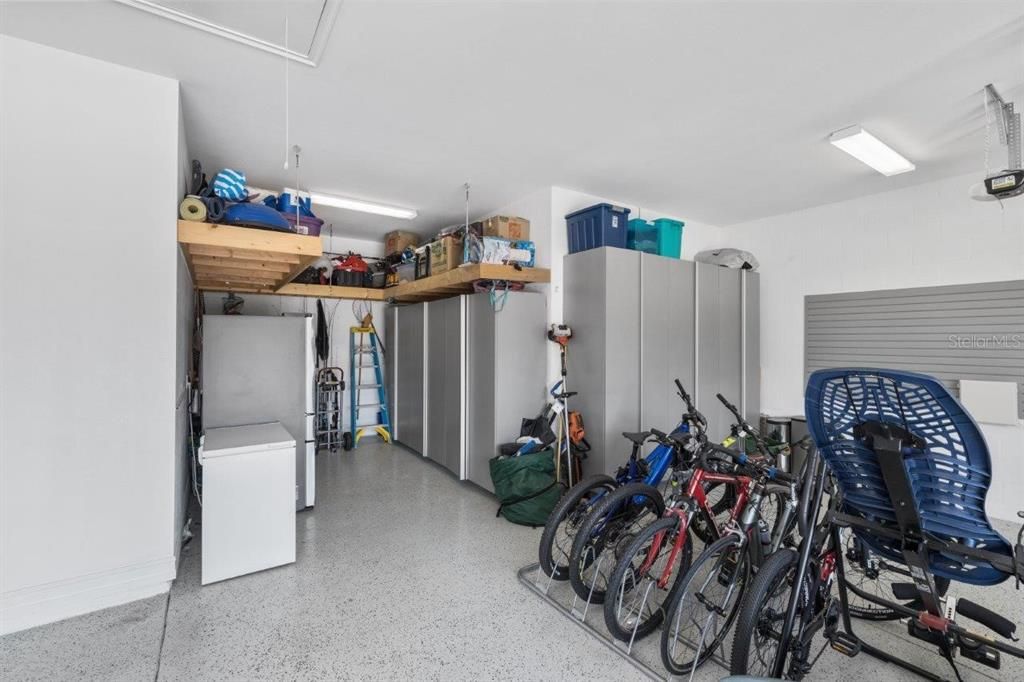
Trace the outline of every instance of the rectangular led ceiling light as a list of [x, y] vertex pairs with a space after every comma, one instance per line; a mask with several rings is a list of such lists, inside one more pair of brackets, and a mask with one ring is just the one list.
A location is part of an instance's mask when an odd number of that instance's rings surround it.
[[311, 192], [299, 192], [287, 188], [283, 191], [302, 198], [310, 198], [313, 204], [333, 207], [408, 220], [415, 219], [418, 214], [416, 210], [380, 204], [359, 200]]
[[858, 125], [854, 125], [835, 132], [830, 137], [830, 143], [867, 165], [886, 176], [892, 176], [915, 170], [916, 166], [900, 154]]

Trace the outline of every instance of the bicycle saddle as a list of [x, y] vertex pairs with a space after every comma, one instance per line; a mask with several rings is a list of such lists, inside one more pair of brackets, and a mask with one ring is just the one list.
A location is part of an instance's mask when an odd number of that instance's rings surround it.
[[642, 445], [651, 435], [650, 431], [644, 431], [642, 432], [622, 432], [623, 436], [637, 445]]
[[[992, 478], [989, 451], [980, 430], [970, 415], [938, 380], [923, 374], [882, 369], [831, 369], [815, 371], [808, 381], [805, 404], [808, 427], [818, 448], [834, 475], [842, 495], [844, 511], [886, 526], [898, 527], [893, 504], [867, 431], [906, 432], [912, 435], [901, 452], [921, 528], [926, 535], [1013, 557], [1011, 544], [993, 528], [985, 512], [985, 498]], [[929, 565], [935, 575], [966, 583], [988, 585], [999, 583], [1011, 576], [983, 561], [930, 551]], [[900, 541], [878, 536], [865, 529], [855, 528], [854, 532], [878, 553], [903, 563]]]

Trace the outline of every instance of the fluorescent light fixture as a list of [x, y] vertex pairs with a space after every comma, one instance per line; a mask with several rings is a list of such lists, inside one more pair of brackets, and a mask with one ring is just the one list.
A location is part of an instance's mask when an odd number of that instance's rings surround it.
[[327, 195], [314, 192], [302, 192], [287, 188], [283, 191], [302, 198], [310, 198], [313, 204], [328, 206], [349, 210], [380, 215], [407, 220], [415, 219], [418, 215], [417, 210], [391, 206], [331, 195]]
[[915, 170], [916, 166], [900, 154], [858, 125], [854, 125], [835, 132], [830, 137], [830, 143], [867, 165], [886, 176], [892, 176]]

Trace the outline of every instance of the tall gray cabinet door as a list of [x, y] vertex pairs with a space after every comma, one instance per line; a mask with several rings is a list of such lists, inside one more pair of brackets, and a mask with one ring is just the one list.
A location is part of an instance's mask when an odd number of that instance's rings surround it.
[[749, 423], [756, 425], [759, 421], [761, 396], [760, 385], [761, 381], [760, 364], [760, 282], [758, 273], [744, 270], [741, 275], [744, 295], [743, 306], [744, 371], [742, 376], [743, 386], [743, 408], [744, 415]]
[[425, 303], [426, 317], [426, 424], [425, 435], [426, 447], [423, 454], [437, 462], [443, 463], [445, 448], [445, 412], [447, 408], [444, 398], [445, 394], [446, 353], [445, 348], [447, 341], [445, 330], [444, 300]]
[[719, 282], [718, 277], [719, 265], [696, 262], [696, 304], [697, 348], [696, 367], [697, 375], [695, 379], [696, 391], [692, 394], [700, 411], [707, 417], [709, 424], [709, 437], [719, 441], [723, 435], [722, 429], [727, 429], [729, 422], [725, 417], [726, 412], [714, 395], [718, 392], [719, 358], [718, 346], [719, 338]]
[[732, 403], [739, 406], [741, 402], [741, 374], [743, 366], [742, 340], [741, 271], [704, 263], [697, 263], [697, 395], [698, 407], [708, 418], [711, 438], [720, 439], [726, 436], [735, 419], [717, 399], [716, 394], [721, 393]]
[[579, 394], [571, 399], [571, 408], [580, 411], [584, 418], [591, 452], [583, 464], [585, 474], [606, 473], [605, 410], [605, 385], [606, 333], [605, 324], [607, 303], [605, 294], [606, 248], [584, 251], [566, 256], [563, 261], [564, 307], [564, 321], [573, 331], [568, 359], [569, 389]]
[[635, 251], [605, 247], [569, 255], [564, 259], [565, 321], [573, 330], [573, 337], [570, 343], [568, 389], [580, 393], [570, 400], [570, 408], [581, 411], [587, 426], [587, 436], [592, 448], [584, 467], [585, 474], [613, 473], [626, 457], [629, 449], [621, 435], [622, 431], [634, 431], [639, 428], [640, 344], [639, 326], [640, 316], [640, 253]]
[[677, 424], [685, 407], [676, 392], [674, 381], [677, 377], [689, 393], [694, 393], [694, 325], [695, 266], [693, 262], [641, 253], [641, 287], [640, 360], [641, 366], [640, 429], [655, 428], [667, 431]]
[[631, 448], [621, 434], [626, 431], [636, 431], [641, 428], [639, 411], [640, 397], [640, 309], [641, 303], [640, 252], [614, 248], [604, 248], [606, 255], [605, 281], [607, 306], [605, 312], [606, 347], [605, 368], [606, 379], [605, 394], [605, 467], [603, 473], [612, 473], [623, 463]]
[[[467, 479], [492, 492], [488, 460], [497, 454], [495, 435], [497, 366], [496, 359], [495, 336], [496, 315], [491, 307], [487, 293], [467, 296], [467, 322], [466, 331], [467, 353], [466, 363], [467, 409]], [[518, 294], [510, 294], [503, 315]], [[512, 355], [509, 359], [516, 357], [524, 357], [519, 355]]]
[[[719, 375], [718, 390], [733, 404], [740, 408], [742, 402], [742, 372], [744, 360], [742, 335], [743, 330], [742, 295], [742, 271], [738, 269], [719, 267], [719, 325], [718, 329]], [[726, 425], [732, 424], [736, 418], [723, 409]]]
[[462, 382], [463, 372], [462, 353], [463, 333], [462, 316], [463, 296], [443, 300], [445, 345], [444, 402], [445, 407], [443, 424], [445, 448], [441, 463], [457, 476], [461, 476], [462, 416]]
[[427, 303], [427, 399], [426, 456], [459, 475], [461, 427], [461, 329], [460, 318], [461, 296]]
[[392, 306], [385, 308], [384, 359], [384, 373], [388, 412], [391, 419], [391, 435], [393, 440], [399, 440], [398, 427], [395, 406], [396, 386], [397, 386], [395, 361], [396, 343], [395, 345], [397, 307]]
[[414, 451], [422, 453], [425, 447], [424, 436], [424, 347], [425, 337], [424, 316], [425, 304], [394, 307], [395, 339], [389, 349], [393, 357], [395, 377], [391, 385], [395, 387], [393, 401], [395, 408], [392, 416], [396, 424], [397, 440]]

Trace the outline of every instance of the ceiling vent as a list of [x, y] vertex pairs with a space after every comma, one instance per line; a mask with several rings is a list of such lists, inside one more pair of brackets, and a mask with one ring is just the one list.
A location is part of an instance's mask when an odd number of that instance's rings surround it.
[[120, 3], [202, 31], [313, 67], [317, 65], [343, 0], [293, 0], [281, 2], [254, 2], [146, 0], [116, 0]]

